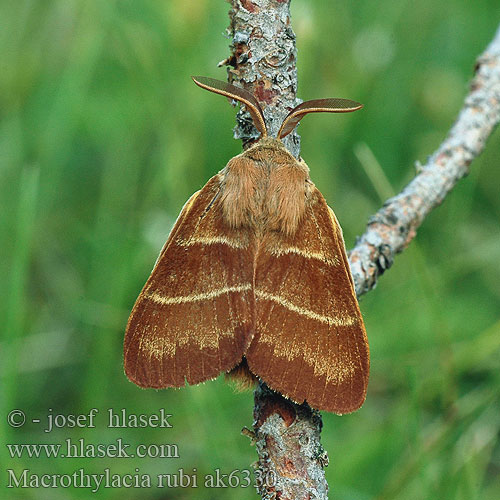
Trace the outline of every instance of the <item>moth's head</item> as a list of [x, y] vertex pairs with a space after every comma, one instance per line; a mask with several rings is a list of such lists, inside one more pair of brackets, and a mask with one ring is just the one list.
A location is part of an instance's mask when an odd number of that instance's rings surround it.
[[318, 99], [303, 102], [290, 111], [283, 121], [276, 138], [269, 138], [268, 131], [265, 121], [263, 112], [256, 98], [249, 92], [226, 82], [210, 78], [198, 76], [191, 77], [195, 83], [202, 88], [238, 101], [244, 104], [251, 115], [254, 125], [261, 134], [259, 142], [280, 143], [283, 138], [292, 132], [302, 118], [308, 113], [325, 112], [342, 113], [355, 111], [363, 107], [363, 105], [355, 101], [340, 98]]

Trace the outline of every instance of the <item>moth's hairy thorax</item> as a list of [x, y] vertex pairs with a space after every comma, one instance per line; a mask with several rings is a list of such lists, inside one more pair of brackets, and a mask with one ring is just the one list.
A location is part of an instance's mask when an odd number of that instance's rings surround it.
[[298, 160], [292, 156], [278, 139], [266, 138], [246, 151], [230, 160], [222, 172], [221, 199], [224, 219], [232, 228], [251, 227], [259, 234], [269, 231], [280, 231], [287, 235], [294, 234], [304, 214], [308, 198], [313, 186], [309, 178], [309, 170], [304, 161]]

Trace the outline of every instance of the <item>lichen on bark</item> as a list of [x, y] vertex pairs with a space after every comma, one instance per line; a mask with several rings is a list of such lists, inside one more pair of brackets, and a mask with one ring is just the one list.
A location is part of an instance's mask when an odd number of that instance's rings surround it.
[[[261, 104], [270, 134], [275, 136], [286, 114], [302, 101], [297, 99], [297, 80], [295, 35], [291, 26], [289, 5], [291, 1], [265, 0], [233, 0], [228, 33], [232, 37], [231, 54], [224, 62], [228, 67], [228, 81], [246, 89], [255, 95]], [[235, 129], [235, 138], [240, 139], [246, 145], [257, 139], [259, 135], [252, 122], [248, 113], [241, 111], [237, 114], [237, 125]], [[288, 149], [298, 158], [300, 148], [299, 136], [295, 132], [283, 140]]]

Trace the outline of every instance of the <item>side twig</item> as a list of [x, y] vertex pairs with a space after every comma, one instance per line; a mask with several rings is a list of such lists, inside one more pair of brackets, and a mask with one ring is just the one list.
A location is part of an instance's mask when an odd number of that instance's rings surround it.
[[[484, 53], [478, 58], [475, 75], [468, 95], [456, 122], [439, 148], [419, 170], [417, 175], [400, 194], [388, 200], [378, 212], [370, 218], [366, 231], [358, 240], [349, 258], [358, 297], [374, 288], [379, 276], [392, 265], [395, 255], [403, 251], [415, 236], [417, 229], [431, 210], [441, 203], [458, 181], [468, 173], [470, 162], [484, 150], [486, 141], [500, 120], [500, 29]], [[271, 134], [275, 135], [278, 127], [286, 113], [299, 102], [296, 97], [297, 82], [295, 37], [290, 24], [290, 0], [231, 0], [229, 33], [232, 37], [232, 55], [220, 64], [228, 65], [229, 80], [251, 91], [261, 103]], [[316, 499], [327, 500], [328, 488], [323, 469], [328, 463], [328, 457], [320, 443], [321, 415], [306, 404], [297, 405], [277, 394], [261, 383], [255, 392], [254, 425], [257, 452], [259, 456], [256, 472], [257, 484], [262, 498]], [[251, 143], [258, 136], [248, 115], [239, 111], [234, 136], [242, 140], [244, 145]], [[287, 137], [286, 146], [297, 158], [301, 150], [299, 136], [295, 132]]]
[[375, 287], [378, 277], [392, 265], [395, 255], [403, 251], [415, 236], [417, 229], [431, 210], [440, 204], [460, 179], [468, 174], [470, 164], [483, 150], [487, 140], [500, 120], [500, 27], [493, 40], [482, 55], [477, 59], [475, 76], [470, 86], [470, 91], [455, 123], [444, 141], [423, 166], [418, 165], [419, 174], [397, 195], [386, 201], [381, 209], [369, 219], [366, 232], [358, 239], [350, 254], [349, 259], [358, 297]]

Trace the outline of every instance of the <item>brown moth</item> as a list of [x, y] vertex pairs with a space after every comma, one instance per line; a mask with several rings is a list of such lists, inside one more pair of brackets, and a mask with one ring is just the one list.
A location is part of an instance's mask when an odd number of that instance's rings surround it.
[[369, 370], [369, 350], [365, 329], [354, 290], [341, 229], [334, 213], [309, 177], [309, 168], [302, 159], [297, 160], [280, 142], [308, 112], [349, 112], [362, 108], [358, 102], [342, 99], [323, 99], [304, 102], [292, 110], [284, 120], [276, 138], [268, 136], [264, 116], [257, 100], [248, 92], [225, 82], [203, 77], [192, 77], [196, 84], [203, 88], [239, 101], [245, 105], [261, 135], [256, 143], [234, 158], [185, 204], [131, 313], [125, 334], [124, 351], [125, 372], [129, 379], [141, 387], [162, 388], [198, 384], [226, 371], [239, 376], [250, 373], [260, 378], [270, 387], [299, 404], [305, 401], [315, 408], [341, 414], [357, 410], [365, 400]]

